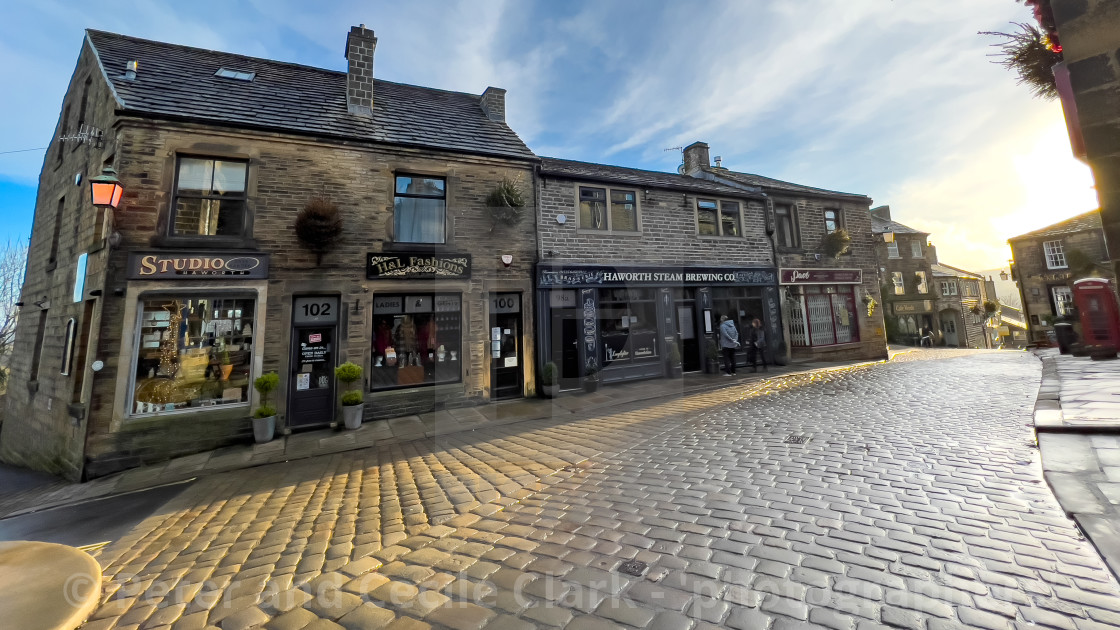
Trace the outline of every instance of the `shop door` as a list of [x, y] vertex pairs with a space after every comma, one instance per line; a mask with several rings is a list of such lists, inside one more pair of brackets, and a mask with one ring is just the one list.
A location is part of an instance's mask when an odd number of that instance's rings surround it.
[[552, 352], [553, 356], [552, 361], [556, 363], [559, 369], [560, 385], [562, 390], [576, 389], [580, 387], [579, 336], [579, 329], [578, 312], [573, 309], [551, 309]]
[[293, 304], [293, 320], [291, 342], [290, 370], [288, 388], [288, 426], [293, 429], [326, 425], [334, 421], [336, 400], [333, 372], [336, 362], [336, 343], [339, 302], [338, 297], [295, 297]]
[[521, 332], [520, 293], [490, 294], [491, 399], [496, 400], [522, 397], [523, 393], [523, 374]]
[[674, 303], [676, 314], [677, 335], [682, 361], [682, 368], [684, 372], [694, 372], [702, 369], [702, 359], [703, 353], [698, 335], [695, 317], [695, 300], [678, 300]]

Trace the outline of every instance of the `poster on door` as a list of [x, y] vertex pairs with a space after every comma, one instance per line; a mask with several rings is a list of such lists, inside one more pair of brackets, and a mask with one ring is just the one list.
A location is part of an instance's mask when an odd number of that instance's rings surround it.
[[298, 373], [297, 378], [296, 387], [297, 391], [302, 391], [310, 389], [310, 373]]

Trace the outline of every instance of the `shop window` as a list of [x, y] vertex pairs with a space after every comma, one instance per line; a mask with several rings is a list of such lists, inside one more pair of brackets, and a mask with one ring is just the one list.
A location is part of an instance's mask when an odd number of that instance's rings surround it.
[[[579, 191], [579, 228], [608, 232], [639, 232], [637, 194], [636, 190], [580, 186]], [[610, 200], [608, 212], [608, 199]]]
[[812, 347], [858, 342], [859, 336], [853, 287], [849, 285], [809, 285], [795, 288], [789, 299], [790, 308], [791, 346]]
[[248, 402], [252, 376], [253, 332], [257, 325], [255, 318], [255, 301], [250, 297], [207, 296], [203, 294], [177, 294], [141, 300], [134, 370], [134, 378], [131, 414], [139, 415]]
[[374, 296], [372, 365], [370, 373], [370, 386], [372, 391], [457, 382], [461, 381], [462, 365], [465, 360], [461, 332], [461, 294], [415, 294], [379, 295]]
[[718, 236], [737, 237], [742, 235], [740, 204], [736, 202], [705, 199], [697, 199], [697, 216], [698, 234], [702, 236]]
[[905, 295], [905, 287], [902, 272], [897, 271], [890, 273], [895, 295]]
[[394, 216], [394, 237], [397, 242], [410, 243], [429, 243], [440, 244], [445, 242], [446, 208], [446, 181], [441, 178], [399, 175], [395, 179]]
[[599, 324], [602, 343], [601, 365], [605, 368], [625, 366], [637, 362], [657, 361], [658, 356], [656, 306], [654, 289], [641, 288], [618, 288], [614, 289], [599, 289]]
[[901, 258], [897, 241], [892, 241], [887, 244], [888, 258], [894, 259]]
[[840, 217], [840, 211], [836, 209], [824, 209], [825, 231], [830, 234], [836, 231], [841, 227], [842, 227]]
[[1060, 240], [1043, 242], [1043, 245], [1046, 263], [1048, 269], [1064, 269], [1068, 267], [1067, 262], [1062, 243]]
[[247, 161], [241, 161], [186, 157], [179, 157], [173, 213], [170, 223], [173, 236], [198, 236], [241, 237], [246, 223], [247, 200], [246, 196], [248, 165]]
[[922, 258], [922, 253], [921, 242], [917, 240], [913, 240], [911, 243], [911, 258]]
[[775, 227], [779, 245], [784, 247], [795, 248], [800, 247], [800, 240], [796, 221], [795, 210], [792, 206], [784, 205], [775, 205], [775, 219], [776, 223]]

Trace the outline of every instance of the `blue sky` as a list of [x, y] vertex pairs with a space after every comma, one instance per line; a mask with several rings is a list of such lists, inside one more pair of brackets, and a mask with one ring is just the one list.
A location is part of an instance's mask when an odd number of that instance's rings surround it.
[[330, 2], [311, 3], [283, 0], [160, 2], [16, 1], [0, 24], [0, 85], [21, 87], [0, 100], [4, 132], [0, 138], [0, 239], [28, 237], [42, 152], [2, 153], [49, 144], [86, 27], [342, 70], [345, 35], [351, 25], [364, 23], [379, 36], [374, 73], [382, 79], [477, 93], [491, 85], [507, 88], [508, 121], [537, 154], [671, 171], [680, 163], [679, 147], [700, 139], [730, 168], [821, 187], [865, 194], [891, 207], [896, 219], [930, 233], [943, 261], [976, 270], [1000, 266], [1009, 256], [1006, 238], [1097, 207], [1089, 170], [1070, 156], [1059, 103], [1036, 100], [988, 57], [992, 40], [976, 32], [1011, 28], [1009, 22], [1029, 20], [1029, 11], [1012, 0], [940, 0], [936, 2], [844, 0], [654, 2], [650, 0]]

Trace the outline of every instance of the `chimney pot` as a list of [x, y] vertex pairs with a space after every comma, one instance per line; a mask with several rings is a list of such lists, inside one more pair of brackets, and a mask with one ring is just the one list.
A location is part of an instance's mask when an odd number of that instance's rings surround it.
[[486, 88], [480, 97], [480, 106], [488, 118], [500, 122], [505, 122], [505, 98], [506, 90], [504, 89], [490, 86]]
[[347, 109], [349, 113], [367, 116], [372, 116], [373, 98], [373, 82], [374, 78], [373, 65], [374, 53], [377, 41], [373, 31], [368, 29], [363, 24], [351, 28], [347, 37], [345, 56], [348, 61], [347, 84]]
[[684, 174], [691, 175], [696, 174], [706, 168], [710, 168], [709, 145], [703, 142], [696, 142], [684, 148]]

